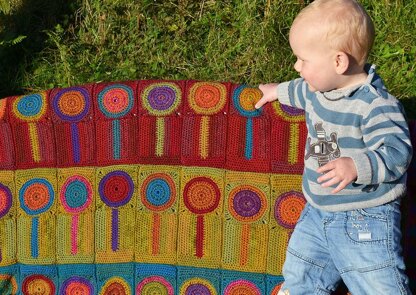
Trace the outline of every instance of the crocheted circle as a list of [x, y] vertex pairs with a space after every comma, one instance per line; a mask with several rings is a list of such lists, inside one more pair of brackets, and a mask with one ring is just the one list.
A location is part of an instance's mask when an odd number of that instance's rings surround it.
[[163, 83], [155, 83], [150, 85], [145, 88], [142, 94], [142, 98], [143, 106], [148, 110], [150, 114], [157, 116], [162, 116], [172, 114], [178, 107], [181, 101], [182, 92], [180, 88], [174, 83], [165, 82]]
[[292, 122], [302, 122], [305, 120], [304, 115], [304, 111], [301, 109], [296, 108], [286, 105], [281, 104], [277, 102], [273, 103], [272, 104], [273, 108], [276, 114], [281, 117], [287, 121]]
[[246, 280], [241, 279], [232, 282], [228, 284], [224, 291], [224, 295], [261, 295], [261, 291], [259, 289], [255, 284], [251, 282]]
[[17, 294], [18, 289], [18, 285], [16, 280], [14, 276], [9, 275], [5, 274], [0, 274], [0, 291], [1, 289], [3, 293], [1, 294]]
[[129, 174], [123, 171], [112, 171], [107, 174], [99, 183], [99, 190], [100, 196], [103, 202], [110, 207], [115, 208], [119, 207], [128, 203], [133, 195], [134, 188], [134, 184], [132, 179]]
[[24, 96], [21, 96], [16, 99], [13, 104], [13, 112], [16, 117], [24, 121], [34, 121], [38, 120], [42, 118], [46, 112], [47, 106], [46, 97], [46, 93], [39, 93], [35, 94], [32, 94]]
[[294, 191], [290, 191], [279, 196], [276, 200], [274, 210], [274, 216], [278, 224], [288, 229], [293, 229], [295, 226], [305, 205], [306, 201], [303, 195], [299, 192]]
[[55, 293], [55, 285], [51, 279], [43, 275], [37, 274], [33, 275], [31, 275], [25, 278], [22, 285], [22, 291], [24, 295], [35, 295], [33, 294], [40, 295], [54, 295]]
[[260, 109], [255, 109], [254, 105], [261, 99], [262, 95], [261, 91], [257, 88], [252, 88], [245, 85], [241, 85], [236, 88], [234, 92], [232, 97], [234, 106], [237, 111], [243, 116], [248, 117], [256, 117], [262, 114]]
[[88, 113], [90, 106], [90, 99], [89, 94], [86, 89], [79, 87], [73, 87], [60, 90], [53, 99], [53, 108], [55, 112], [62, 120], [66, 121], [77, 122], [81, 120]]
[[73, 213], [77, 213], [81, 212], [85, 209], [91, 204], [92, 200], [92, 186], [88, 180], [82, 176], [75, 175], [68, 178], [62, 187], [60, 194], [60, 199], [63, 206], [67, 212]]
[[257, 220], [261, 218], [265, 211], [267, 207], [267, 200], [265, 194], [260, 190], [255, 187], [248, 185], [240, 185], [232, 190], [230, 193], [229, 204], [229, 210], [233, 217], [239, 221], [244, 222], [252, 222]]
[[170, 282], [163, 278], [164, 277], [156, 276], [152, 276], [144, 279], [138, 284], [136, 290], [136, 294], [149, 295], [157, 294], [160, 295], [173, 295], [174, 293], [174, 289]]
[[35, 178], [26, 182], [21, 188], [19, 192], [20, 206], [27, 214], [32, 215], [36, 215], [44, 212], [48, 210], [52, 206], [54, 199], [54, 191], [52, 186], [48, 180], [40, 178]]
[[12, 194], [9, 188], [6, 186], [0, 183], [0, 218], [1, 218], [6, 215], [9, 211], [12, 205]]
[[127, 282], [123, 279], [119, 277], [113, 277], [109, 279], [108, 279], [101, 289], [100, 295], [130, 295], [131, 293], [130, 287]]
[[180, 290], [180, 294], [189, 295], [216, 295], [217, 293], [216, 289], [214, 288], [210, 282], [204, 279], [200, 278], [192, 278], [184, 283], [181, 288]]
[[143, 183], [142, 188], [141, 198], [144, 205], [149, 209], [153, 211], [163, 211], [169, 208], [174, 202], [176, 198], [176, 192], [175, 185], [172, 178], [168, 174], [160, 173], [156, 173], [147, 177]]
[[277, 285], [272, 289], [271, 294], [272, 295], [277, 295], [280, 290], [282, 285], [284, 284], [282, 283], [281, 283]]
[[82, 277], [77, 276], [73, 276], [64, 281], [61, 287], [60, 291], [60, 295], [90, 295], [94, 294], [94, 288], [90, 281]]
[[189, 102], [190, 106], [197, 114], [208, 115], [212, 115], [221, 111], [224, 107], [226, 103], [226, 96], [227, 92], [226, 88], [223, 84], [214, 82], [210, 83], [204, 82], [197, 82], [190, 87], [189, 98]]
[[99, 94], [98, 97], [98, 102], [99, 108], [103, 114], [107, 117], [112, 119], [119, 118], [124, 116], [131, 110], [133, 106], [134, 100], [133, 90], [127, 85], [116, 84], [105, 87]]
[[187, 208], [192, 212], [196, 214], [203, 214], [208, 213], [214, 211], [218, 207], [221, 196], [220, 191], [216, 183], [211, 179], [207, 177], [196, 177], [191, 180], [185, 185], [184, 192], [184, 202]]

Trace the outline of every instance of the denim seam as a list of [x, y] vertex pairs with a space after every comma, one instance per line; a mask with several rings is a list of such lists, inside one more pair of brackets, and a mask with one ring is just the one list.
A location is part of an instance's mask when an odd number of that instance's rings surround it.
[[397, 265], [395, 256], [392, 249], [392, 241], [393, 239], [392, 234], [393, 230], [392, 225], [392, 218], [394, 218], [393, 214], [394, 214], [393, 209], [389, 207], [388, 208], [388, 219], [387, 223], [388, 227], [388, 239], [387, 243], [388, 251], [390, 255], [392, 262], [395, 278], [401, 294], [406, 294], [406, 291], [400, 279], [400, 275], [396, 266]]
[[324, 265], [320, 264], [313, 260], [309, 258], [304, 256], [296, 251], [288, 247], [287, 250], [290, 253], [300, 259], [315, 266], [322, 268], [324, 268], [326, 264]]

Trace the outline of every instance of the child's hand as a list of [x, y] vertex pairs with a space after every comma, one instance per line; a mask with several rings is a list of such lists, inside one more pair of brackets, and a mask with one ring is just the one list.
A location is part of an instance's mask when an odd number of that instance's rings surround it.
[[339, 185], [331, 192], [335, 194], [343, 189], [357, 178], [357, 171], [354, 163], [352, 159], [348, 157], [342, 157], [329, 162], [325, 165], [318, 168], [317, 171], [319, 173], [326, 173], [320, 177], [316, 180], [324, 187], [328, 187], [337, 184]]
[[255, 104], [255, 108], [258, 109], [268, 102], [271, 102], [277, 99], [277, 89], [276, 89], [278, 84], [276, 83], [272, 83], [270, 84], [263, 84], [259, 85], [259, 89], [262, 91], [263, 95], [263, 97]]

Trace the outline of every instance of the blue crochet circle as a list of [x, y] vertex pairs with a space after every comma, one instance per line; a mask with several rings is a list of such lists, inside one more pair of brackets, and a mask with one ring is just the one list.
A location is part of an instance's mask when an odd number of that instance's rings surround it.
[[162, 206], [168, 203], [171, 197], [171, 190], [169, 184], [163, 179], [154, 179], [148, 183], [146, 190], [146, 198], [149, 203], [155, 206]]
[[75, 180], [68, 184], [68, 185], [65, 192], [65, 199], [68, 206], [73, 209], [78, 208], [84, 206], [87, 202], [89, 193], [86, 185], [82, 182], [78, 180]]
[[248, 110], [244, 108], [241, 104], [240, 100], [240, 96], [242, 92], [245, 88], [250, 88], [246, 85], [241, 85], [237, 88], [236, 88], [234, 92], [232, 97], [233, 103], [234, 106], [241, 115], [247, 117], [256, 117], [261, 115], [261, 110], [259, 109]]
[[105, 87], [99, 94], [98, 97], [98, 104], [101, 111], [106, 117], [116, 119], [124, 116], [133, 108], [134, 99], [133, 90], [129, 86], [118, 84]]
[[39, 115], [42, 110], [44, 101], [43, 100], [41, 95], [39, 94], [33, 94], [22, 97], [17, 104], [17, 109], [20, 114], [25, 117], [33, 117]]

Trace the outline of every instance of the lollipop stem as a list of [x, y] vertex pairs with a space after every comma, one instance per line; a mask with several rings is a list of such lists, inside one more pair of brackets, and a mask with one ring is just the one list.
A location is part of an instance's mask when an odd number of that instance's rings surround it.
[[79, 133], [76, 124], [72, 123], [71, 126], [71, 136], [73, 151], [73, 159], [75, 163], [79, 163], [80, 161], [80, 157], [79, 138]]
[[119, 226], [118, 227], [119, 221], [118, 209], [112, 209], [112, 250], [117, 252], [118, 248]]
[[71, 233], [71, 254], [76, 255], [78, 251], [77, 244], [77, 236], [79, 220], [79, 216], [78, 215], [74, 215], [72, 218]]
[[31, 234], [31, 254], [33, 258], [38, 258], [39, 254], [38, 243], [38, 231], [39, 219], [38, 217], [34, 217], [32, 221]]
[[245, 158], [249, 160], [253, 159], [252, 158], [253, 142], [253, 122], [251, 118], [248, 118], [246, 124], [246, 135], [245, 154]]
[[198, 215], [197, 218], [196, 238], [196, 255], [198, 258], [202, 258], [203, 256], [204, 235], [204, 219], [203, 215]]
[[120, 159], [121, 145], [121, 138], [120, 133], [121, 135], [120, 121], [118, 120], [114, 120], [112, 123], [113, 144], [113, 158], [116, 160]]

